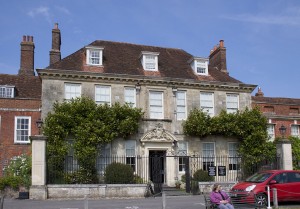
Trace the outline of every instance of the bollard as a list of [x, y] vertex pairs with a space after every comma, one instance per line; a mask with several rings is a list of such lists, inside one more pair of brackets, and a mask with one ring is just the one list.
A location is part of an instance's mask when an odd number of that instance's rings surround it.
[[166, 207], [165, 193], [166, 192], [162, 192], [162, 202], [163, 200], [162, 205], [162, 209], [165, 209]]
[[1, 195], [0, 198], [0, 209], [3, 209], [4, 197], [4, 195]]
[[270, 188], [268, 184], [267, 189], [267, 195], [268, 201], [268, 205], [267, 209], [272, 209], [272, 207], [270, 205]]
[[278, 202], [277, 193], [277, 189], [275, 188], [273, 188], [273, 204], [274, 208], [278, 209]]
[[84, 209], [88, 209], [88, 199], [86, 194], [84, 197]]

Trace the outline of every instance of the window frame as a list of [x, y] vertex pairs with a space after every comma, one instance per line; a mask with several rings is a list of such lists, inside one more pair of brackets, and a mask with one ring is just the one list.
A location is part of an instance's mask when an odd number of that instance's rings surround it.
[[[149, 91], [149, 117], [152, 119], [164, 119], [164, 92], [162, 91], [156, 90], [153, 90]], [[155, 95], [153, 94], [157, 94], [161, 95], [161, 100], [159, 100], [161, 103], [161, 105], [153, 104], [151, 104], [151, 100], [153, 103], [151, 96], [151, 95]], [[160, 112], [156, 111], [153, 111], [153, 108], [156, 108], [161, 110]], [[154, 100], [157, 101], [158, 101], [158, 99]]]
[[[136, 107], [136, 88], [134, 87], [124, 87], [124, 103], [125, 103], [131, 106], [132, 107]], [[133, 91], [133, 95], [128, 95], [127, 93], [131, 92], [132, 91]], [[131, 99], [129, 98], [132, 98], [133, 102], [129, 100]]]
[[[240, 170], [240, 166], [238, 152], [238, 147], [239, 143], [237, 142], [228, 142], [228, 158], [229, 156], [228, 169], [230, 171], [235, 171]], [[235, 145], [231, 147], [230, 145]]]
[[[157, 52], [152, 52], [142, 51], [141, 54], [142, 60], [141, 58], [142, 65], [144, 70], [149, 71], [158, 71], [158, 59], [159, 53]], [[154, 65], [154, 68], [147, 68], [148, 64], [150, 64]], [[150, 57], [152, 57], [155, 59], [150, 59]]]
[[[208, 167], [211, 166], [215, 166], [215, 151], [216, 153], [215, 147], [215, 143], [213, 142], [203, 142], [202, 144], [202, 148], [203, 164], [203, 170], [204, 170], [208, 171]], [[207, 151], [213, 151], [213, 154], [211, 155], [206, 155], [206, 151], [205, 146], [203, 145], [207, 145], [208, 144], [212, 145], [213, 149], [208, 149]]]
[[[26, 144], [30, 143], [29, 135], [30, 137], [31, 135], [31, 116], [15, 116], [14, 127], [14, 143], [19, 144]], [[18, 120], [24, 120], [22, 119], [28, 120], [28, 124], [25, 125], [29, 127], [26, 129], [24, 129], [18, 128]], [[18, 140], [19, 136], [18, 131], [27, 131], [27, 138], [26, 142], [25, 140], [21, 141], [23, 140]], [[26, 138], [26, 135], [22, 135], [25, 136]], [[22, 136], [21, 134], [20, 136]], [[22, 124], [21, 125], [22, 127]]]
[[[126, 140], [125, 143], [125, 148], [126, 164], [129, 165], [130, 165], [133, 170], [136, 171], [136, 140]], [[132, 151], [135, 153], [133, 155], [128, 153], [127, 151], [133, 152]], [[133, 146], [132, 148], [132, 144], [129, 143], [133, 143]]]
[[[105, 85], [97, 85], [99, 84], [95, 85], [95, 101], [98, 105], [109, 104], [107, 105], [111, 106], [111, 86]], [[108, 89], [109, 94], [103, 93], [101, 93], [101, 89]], [[109, 98], [109, 102], [108, 100], [101, 100], [101, 97], [105, 97], [104, 98], [108, 97]], [[98, 91], [99, 89], [99, 93]]]
[[[97, 172], [102, 175], [105, 173], [106, 167], [112, 163], [112, 157], [111, 150], [112, 148], [111, 143], [107, 143], [103, 144], [100, 144], [98, 147], [98, 153], [96, 163]], [[102, 151], [104, 151], [104, 154], [102, 154]]]
[[[86, 63], [87, 65], [96, 66], [103, 66], [103, 53], [104, 47], [97, 47], [89, 46], [87, 47], [86, 48]], [[91, 57], [93, 53], [93, 52], [97, 52], [99, 53], [99, 57]], [[94, 59], [99, 59], [99, 63], [93, 63], [91, 60]]]
[[[226, 109], [227, 113], [237, 113], [237, 112], [239, 109], [239, 94], [233, 93], [227, 93], [226, 96]], [[230, 98], [231, 97], [232, 99], [234, 95], [235, 96], [237, 101], [230, 101], [229, 97]], [[232, 103], [236, 104], [237, 107], [229, 107], [229, 103], [230, 104]]]
[[[188, 148], [188, 142], [186, 141], [179, 141], [177, 142], [178, 146], [177, 150], [178, 152], [178, 172], [181, 173], [185, 173], [185, 163], [184, 161], [185, 157], [179, 157], [182, 156], [187, 156]], [[183, 149], [180, 148], [183, 147]]]
[[[187, 112], [186, 97], [187, 99], [186, 95], [186, 91], [178, 90], [176, 93], [176, 119], [179, 120], [186, 120], [187, 116]], [[180, 94], [183, 94], [183, 99], [180, 99]], [[179, 101], [183, 101], [184, 104], [180, 104], [182, 103]], [[183, 116], [178, 116], [181, 115]], [[182, 110], [184, 111], [181, 111]]]
[[[0, 98], [14, 98], [15, 96], [15, 86], [0, 86]], [[2, 91], [3, 89], [3, 93]]]
[[[300, 136], [300, 132], [299, 127], [300, 125], [298, 124], [291, 124], [291, 136], [295, 137], [299, 137]], [[294, 134], [295, 131], [293, 131], [293, 128], [297, 128], [296, 129], [296, 134]]]
[[[275, 139], [275, 125], [277, 124], [269, 123], [267, 125], [267, 129], [268, 137], [270, 141], [274, 141]], [[272, 132], [270, 132], [270, 127], [272, 127]]]
[[[196, 75], [202, 75], [207, 76], [208, 74], [208, 63], [209, 59], [207, 58], [199, 57], [195, 57], [193, 58], [192, 58], [191, 62], [191, 66], [193, 70]], [[203, 72], [199, 72], [198, 69], [200, 68], [205, 71]]]
[[[209, 116], [213, 117], [215, 115], [215, 111], [214, 96], [214, 92], [207, 92], [201, 91], [200, 94], [200, 109], [204, 112], [206, 111]], [[209, 100], [202, 100], [202, 99], [204, 95], [204, 94], [209, 95], [209, 93], [211, 97], [211, 101]], [[209, 102], [210, 101], [212, 105], [211, 107], [207, 106], [204, 106], [201, 104]], [[210, 109], [211, 111], [211, 112], [209, 111]]]
[[[75, 98], [80, 97], [81, 97], [81, 83], [64, 83], [64, 96], [65, 100], [69, 100], [68, 101]], [[73, 91], [67, 92], [67, 88], [73, 88], [71, 87], [75, 87], [75, 91]], [[79, 88], [79, 91], [76, 90], [78, 90]], [[74, 93], [74, 97], [73, 95]], [[77, 88], [78, 86], [78, 89]]]

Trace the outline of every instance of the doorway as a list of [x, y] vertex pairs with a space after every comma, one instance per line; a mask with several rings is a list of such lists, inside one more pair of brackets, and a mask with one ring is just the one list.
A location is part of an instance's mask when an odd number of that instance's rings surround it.
[[154, 185], [154, 192], [157, 193], [161, 192], [162, 186], [162, 185], [165, 181], [165, 165], [166, 155], [166, 151], [162, 150], [149, 150], [149, 161], [150, 179]]

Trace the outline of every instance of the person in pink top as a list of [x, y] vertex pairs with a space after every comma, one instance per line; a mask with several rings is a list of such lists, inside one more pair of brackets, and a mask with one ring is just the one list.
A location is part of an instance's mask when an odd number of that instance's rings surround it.
[[220, 209], [234, 209], [233, 205], [231, 204], [230, 203], [230, 198], [227, 193], [221, 190], [221, 186], [217, 184], [214, 184], [212, 190], [212, 192], [210, 194], [210, 200], [212, 204], [216, 204]]

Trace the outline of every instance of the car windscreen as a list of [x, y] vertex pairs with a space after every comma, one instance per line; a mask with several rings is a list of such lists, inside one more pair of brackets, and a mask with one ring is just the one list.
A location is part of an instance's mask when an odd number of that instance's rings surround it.
[[271, 173], [255, 173], [255, 174], [247, 178], [245, 181], [248, 182], [258, 183], [263, 182], [267, 179], [273, 174]]

